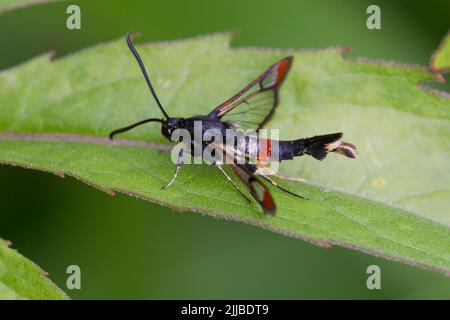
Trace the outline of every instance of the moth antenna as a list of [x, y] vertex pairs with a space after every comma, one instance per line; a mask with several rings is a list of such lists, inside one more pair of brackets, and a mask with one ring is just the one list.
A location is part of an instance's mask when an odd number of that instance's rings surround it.
[[125, 127], [117, 129], [113, 131], [109, 134], [109, 139], [112, 140], [113, 140], [114, 136], [121, 133], [126, 132], [140, 125], [150, 122], [158, 122], [162, 123], [165, 121], [160, 119], [154, 118], [150, 118], [148, 119], [142, 120], [140, 121]]
[[168, 119], [170, 118], [169, 116], [164, 109], [155, 91], [147, 72], [144, 64], [139, 54], [135, 48], [132, 41], [131, 36], [132, 38], [131, 32], [128, 32], [126, 37], [128, 46], [131, 51], [136, 59], [140, 67], [146, 81], [151, 92], [161, 111], [167, 120]]

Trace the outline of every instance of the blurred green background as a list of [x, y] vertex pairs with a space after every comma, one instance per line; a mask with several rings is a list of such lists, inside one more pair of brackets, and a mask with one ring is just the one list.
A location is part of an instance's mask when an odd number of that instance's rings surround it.
[[[450, 298], [450, 279], [438, 274], [337, 247], [325, 249], [250, 226], [193, 214], [174, 212], [166, 208], [122, 195], [112, 197], [70, 178], [62, 179], [53, 175], [0, 165], [0, 237], [13, 241], [13, 246], [48, 272], [50, 277], [73, 298], [149, 298], [153, 299], [176, 298], [233, 299], [362, 298], [367, 299]], [[449, 29], [450, 1], [368, 1], [362, 0], [270, 1], [266, 0], [250, 1], [91, 1], [72, 1], [81, 7], [82, 30], [68, 31], [65, 26], [67, 2], [41, 5], [0, 14], [0, 69], [11, 67], [41, 53], [55, 49], [60, 56], [101, 42], [122, 37], [129, 29], [143, 33], [139, 41], [157, 41], [183, 38], [208, 33], [239, 29], [241, 33], [232, 46], [248, 46], [294, 48], [319, 48], [340, 45], [352, 46], [353, 51], [346, 55], [396, 60], [409, 63], [427, 64], [430, 56]], [[380, 265], [382, 272], [382, 290], [371, 291], [366, 288], [366, 267], [372, 264]], [[82, 290], [68, 290], [65, 286], [67, 265], [78, 264], [82, 271]], [[381, 6], [382, 30], [371, 31], [366, 28], [366, 9], [371, 3]], [[174, 170], [169, 162], [166, 170]]]

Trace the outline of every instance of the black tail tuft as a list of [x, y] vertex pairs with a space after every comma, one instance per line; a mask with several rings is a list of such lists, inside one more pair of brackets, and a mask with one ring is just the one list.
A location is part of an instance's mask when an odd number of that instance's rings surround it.
[[345, 142], [341, 142], [340, 146], [334, 150], [332, 150], [332, 151], [350, 158], [356, 158], [357, 153], [358, 153], [356, 148], [353, 144]]
[[336, 151], [340, 147], [341, 143], [340, 139], [342, 138], [343, 133], [335, 133], [331, 134], [323, 135], [319, 136], [315, 136], [310, 138], [305, 138], [303, 141], [305, 149], [305, 153], [313, 157], [318, 160], [322, 160], [326, 157], [329, 152]]
[[358, 153], [356, 147], [352, 144], [347, 142], [341, 141], [343, 134], [341, 133], [334, 133], [332, 134], [323, 135], [291, 141], [287, 141], [288, 145], [283, 148], [288, 149], [288, 151], [283, 154], [283, 159], [291, 159], [297, 156], [302, 156], [306, 154], [311, 156], [318, 160], [323, 160], [329, 152], [332, 152], [343, 155], [350, 158], [355, 158]]

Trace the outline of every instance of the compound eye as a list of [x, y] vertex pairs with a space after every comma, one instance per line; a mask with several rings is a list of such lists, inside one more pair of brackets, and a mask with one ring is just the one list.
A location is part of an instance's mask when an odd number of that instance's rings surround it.
[[168, 136], [172, 135], [171, 134], [169, 126], [167, 124], [163, 124], [162, 129], [162, 131], [163, 135]]

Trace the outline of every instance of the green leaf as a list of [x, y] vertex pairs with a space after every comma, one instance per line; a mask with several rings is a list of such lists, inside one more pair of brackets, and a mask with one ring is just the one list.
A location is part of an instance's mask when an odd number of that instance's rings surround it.
[[160, 188], [172, 177], [174, 166], [170, 159], [170, 143], [161, 137], [159, 126], [153, 123], [123, 135], [124, 139], [112, 144], [106, 137], [111, 130], [148, 117], [161, 117], [138, 68], [123, 39], [102, 45], [51, 62], [49, 55], [40, 56], [22, 65], [0, 73], [0, 158], [1, 162], [55, 173], [71, 175], [112, 194], [119, 191], [183, 211], [191, 211], [248, 223], [325, 246], [336, 244], [392, 259], [446, 273], [450, 271], [450, 215], [447, 209], [449, 194], [449, 178], [448, 162], [450, 146], [450, 100], [417, 84], [434, 76], [426, 68], [374, 61], [343, 59], [341, 48], [298, 51], [239, 49], [229, 49], [230, 35], [220, 34], [191, 40], [138, 46], [160, 97], [170, 116], [188, 116], [206, 113], [239, 90], [277, 60], [289, 54], [295, 55], [293, 68], [281, 91], [281, 104], [268, 128], [281, 128], [281, 138], [294, 138], [343, 131], [347, 140], [357, 145], [360, 155], [355, 161], [333, 154], [321, 162], [305, 158], [282, 162], [281, 169], [282, 174], [306, 178], [308, 182], [278, 181], [287, 187], [308, 197], [306, 202], [272, 189], [278, 208], [276, 217], [264, 216], [257, 204], [244, 201], [215, 168], [204, 165], [184, 165], [173, 187], [166, 191]]
[[39, 268], [36, 264], [28, 260], [16, 251], [9, 247], [10, 242], [0, 239], [0, 299], [68, 299], [67, 295], [47, 278], [44, 271]]
[[9, 11], [20, 8], [37, 4], [47, 3], [51, 2], [60, 1], [58, 0], [0, 0], [0, 13]]
[[450, 31], [445, 38], [442, 40], [440, 45], [439, 47], [433, 55], [431, 61], [430, 66], [432, 70], [437, 71], [448, 71], [450, 68]]

